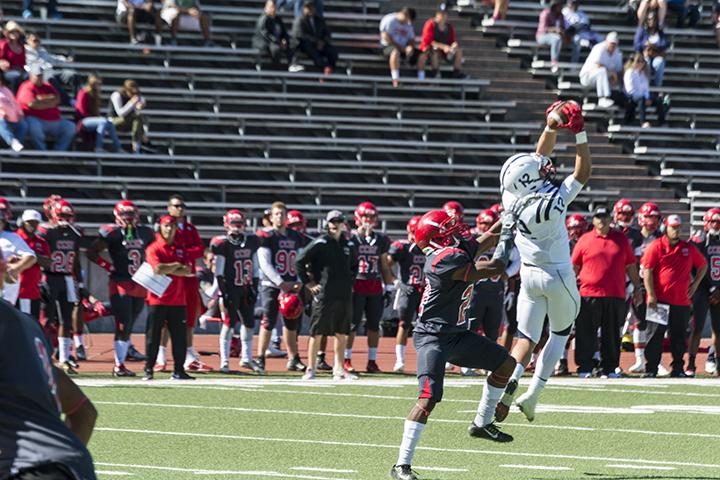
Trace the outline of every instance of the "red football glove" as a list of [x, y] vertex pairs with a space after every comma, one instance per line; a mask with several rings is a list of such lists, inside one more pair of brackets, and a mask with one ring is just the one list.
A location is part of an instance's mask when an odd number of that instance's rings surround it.
[[[560, 119], [554, 118], [558, 123], [557, 128], [566, 128], [576, 134], [584, 130], [584, 120], [580, 106], [573, 102], [565, 102], [560, 111], [561, 115], [568, 119], [565, 123]], [[550, 115], [563, 101], [558, 100], [551, 105], [546, 111], [546, 117], [550, 117]]]

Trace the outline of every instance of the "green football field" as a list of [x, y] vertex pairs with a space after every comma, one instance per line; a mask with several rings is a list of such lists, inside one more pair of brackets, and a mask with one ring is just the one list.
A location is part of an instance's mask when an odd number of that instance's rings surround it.
[[[191, 383], [124, 381], [84, 378], [78, 381], [99, 410], [99, 418], [90, 446], [100, 478], [179, 479], [275, 479], [360, 480], [389, 478], [390, 467], [395, 462], [405, 417], [417, 394], [413, 377], [384, 376], [348, 383], [319, 380], [312, 383], [293, 378], [271, 377], [260, 378], [208, 376]], [[468, 437], [467, 428], [474, 415], [484, 380], [450, 376], [443, 400], [433, 413], [419, 445], [414, 464], [421, 479], [720, 479], [720, 381], [713, 379], [677, 380], [600, 380], [552, 379], [542, 398], [536, 421], [529, 424], [519, 411], [512, 411], [503, 428], [516, 439], [508, 445]]]

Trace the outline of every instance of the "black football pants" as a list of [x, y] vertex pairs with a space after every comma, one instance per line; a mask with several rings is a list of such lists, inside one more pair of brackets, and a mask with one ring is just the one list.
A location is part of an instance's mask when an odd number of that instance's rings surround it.
[[166, 324], [171, 337], [174, 368], [174, 373], [180, 374], [184, 372], [184, 364], [186, 355], [187, 343], [186, 310], [184, 306], [156, 305], [148, 305], [148, 312], [146, 330], [146, 350], [147, 358], [145, 368], [145, 372], [152, 372], [155, 364], [160, 344], [162, 327]]
[[625, 318], [626, 306], [623, 298], [605, 297], [582, 297], [580, 312], [576, 321], [575, 332], [575, 360], [578, 367], [578, 372], [591, 373], [594, 366], [593, 357], [597, 349], [597, 333], [599, 327], [601, 331], [600, 344], [602, 374], [606, 375], [614, 372], [619, 365], [621, 341], [620, 331]]
[[646, 363], [646, 372], [651, 373], [657, 373], [658, 368], [663, 350], [663, 341], [666, 330], [669, 333], [670, 345], [672, 356], [672, 372], [682, 372], [684, 364], [684, 356], [686, 349], [688, 324], [691, 310], [689, 306], [682, 306], [670, 305], [668, 324], [667, 326], [648, 321], [646, 330], [647, 342], [645, 351]]

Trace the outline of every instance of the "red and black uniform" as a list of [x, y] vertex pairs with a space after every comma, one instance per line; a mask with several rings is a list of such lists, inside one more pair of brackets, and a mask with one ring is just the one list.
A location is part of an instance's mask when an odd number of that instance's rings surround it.
[[240, 234], [237, 239], [226, 235], [215, 236], [211, 239], [210, 248], [215, 257], [215, 274], [224, 300], [224, 304], [227, 314], [223, 320], [225, 324], [233, 328], [240, 317], [242, 317], [243, 324], [250, 329], [254, 328], [254, 307], [257, 296], [258, 280], [258, 267], [256, 254], [260, 244], [258, 237], [252, 234]]
[[[474, 329], [482, 326], [484, 335], [495, 342], [499, 336], [499, 331], [503, 316], [505, 283], [500, 275], [485, 279], [481, 279], [475, 284], [473, 297], [468, 314], [469, 319], [472, 324], [470, 327]], [[491, 260], [494, 252], [494, 247], [478, 257], [476, 260], [485, 261]]]
[[46, 271], [46, 276], [49, 294], [46, 310], [47, 322], [56, 322], [63, 325], [69, 331], [72, 327], [72, 313], [74, 305], [79, 301], [75, 275], [75, 267], [78, 257], [83, 236], [81, 230], [77, 227], [69, 225], [57, 225], [46, 224], [38, 226], [38, 235], [47, 242], [50, 253], [51, 265]]
[[[196, 260], [203, 257], [205, 246], [195, 226], [186, 220], [183, 223], [178, 220], [177, 231], [174, 242], [183, 252], [186, 263], [190, 265], [193, 274], [196, 273]], [[202, 304], [199, 291], [199, 281], [195, 275], [188, 277], [184, 277], [186, 300], [186, 318], [187, 328], [193, 329], [200, 312], [200, 308]]]
[[396, 292], [395, 304], [401, 324], [407, 331], [411, 328], [419, 307], [424, 283], [424, 267], [426, 258], [422, 251], [414, 244], [406, 240], [392, 242], [390, 246], [388, 252], [393, 261], [399, 265], [401, 285]]
[[467, 329], [467, 314], [472, 298], [474, 283], [470, 281], [453, 279], [454, 273], [459, 270], [465, 273], [466, 279], [474, 267], [474, 262], [470, 254], [464, 249], [448, 247], [439, 250], [428, 256], [424, 267], [425, 283], [418, 319], [413, 336], [417, 357], [417, 374], [420, 391], [419, 398], [430, 398], [438, 402], [442, 399], [445, 364], [449, 362], [460, 367], [479, 368], [494, 371], [507, 360], [508, 353], [504, 348], [486, 337]]
[[[42, 271], [40, 266], [37, 262], [20, 274], [20, 286], [17, 304], [18, 308], [25, 313], [29, 314], [39, 320], [41, 307], [41, 290], [40, 285], [42, 281]], [[23, 228], [19, 228], [16, 232], [38, 256], [43, 256], [50, 257], [50, 250], [47, 241], [34, 233], [29, 235]]]
[[710, 312], [711, 322], [712, 329], [716, 336], [720, 334], [720, 303], [714, 300], [718, 295], [718, 289], [720, 289], [720, 236], [703, 232], [699, 235], [692, 236], [689, 243], [695, 246], [704, 255], [708, 265], [706, 274], [699, 286], [692, 303], [693, 311], [693, 329], [702, 331], [704, 327], [708, 311]]
[[133, 324], [142, 311], [147, 293], [145, 288], [134, 282], [132, 277], [140, 266], [145, 260], [145, 249], [155, 240], [155, 234], [152, 228], [146, 225], [139, 225], [135, 227], [122, 227], [116, 224], [108, 224], [100, 227], [98, 236], [105, 242], [112, 264], [108, 287], [112, 312], [116, 323], [116, 340], [127, 340], [132, 332]]
[[[634, 253], [639, 262], [638, 271], [641, 280], [643, 277], [643, 266], [641, 261], [640, 261], [648, 246], [662, 235], [658, 229], [657, 231], [645, 237], [640, 234], [641, 239], [639, 245], [634, 248]], [[646, 305], [644, 300], [639, 306], [631, 302], [634, 314], [636, 319], [635, 328], [644, 331], [646, 327], [646, 325], [644, 321], [646, 313]]]
[[358, 232], [354, 232], [351, 238], [358, 251], [358, 271], [353, 289], [353, 314], [351, 332], [355, 332], [365, 315], [367, 331], [379, 332], [379, 325], [383, 312], [383, 282], [381, 274], [381, 257], [388, 252], [391, 243], [389, 237], [379, 232], [374, 232], [369, 236], [360, 235]]

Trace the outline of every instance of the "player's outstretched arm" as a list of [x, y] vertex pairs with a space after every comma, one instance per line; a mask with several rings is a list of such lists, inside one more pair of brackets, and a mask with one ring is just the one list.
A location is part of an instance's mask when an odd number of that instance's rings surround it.
[[581, 107], [575, 101], [557, 101], [548, 108], [546, 118], [546, 127], [538, 143], [537, 153], [547, 156], [551, 154], [557, 137], [556, 130], [560, 128], [568, 129], [575, 135], [576, 143], [576, 157], [573, 175], [578, 182], [586, 184], [591, 174], [591, 157], [589, 147], [587, 143], [587, 135], [584, 128], [584, 120]]

